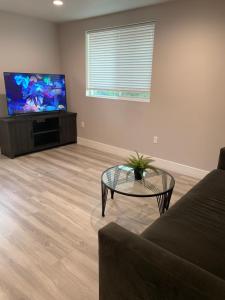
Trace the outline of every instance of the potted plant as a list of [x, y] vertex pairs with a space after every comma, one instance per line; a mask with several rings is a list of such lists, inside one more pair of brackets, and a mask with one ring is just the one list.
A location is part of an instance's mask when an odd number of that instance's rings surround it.
[[144, 155], [139, 154], [136, 150], [136, 156], [132, 155], [126, 160], [127, 166], [128, 166], [134, 170], [134, 174], [135, 180], [140, 180], [143, 178], [143, 174], [146, 169], [155, 169], [151, 164], [154, 160], [150, 157], [144, 157]]

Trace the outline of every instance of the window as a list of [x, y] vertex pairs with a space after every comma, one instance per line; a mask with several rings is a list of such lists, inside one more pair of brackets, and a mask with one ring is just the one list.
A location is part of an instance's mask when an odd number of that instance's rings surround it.
[[150, 102], [151, 89], [152, 67], [154, 40], [155, 26], [154, 22], [138, 24], [114, 28], [92, 31], [87, 32], [86, 36], [87, 44], [87, 79], [86, 96], [95, 97]]

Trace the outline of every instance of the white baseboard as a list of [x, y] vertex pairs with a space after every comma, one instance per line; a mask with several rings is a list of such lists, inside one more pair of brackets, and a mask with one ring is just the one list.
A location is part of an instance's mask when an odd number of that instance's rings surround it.
[[[177, 163], [175, 162], [162, 159], [155, 157], [152, 158], [155, 160], [154, 165], [160, 168], [172, 171], [181, 174], [201, 179], [206, 176], [209, 172], [205, 170], [200, 169]], [[80, 137], [78, 137], [78, 144], [92, 148], [109, 153], [117, 155], [124, 157], [128, 157], [133, 151], [102, 143], [92, 140]]]

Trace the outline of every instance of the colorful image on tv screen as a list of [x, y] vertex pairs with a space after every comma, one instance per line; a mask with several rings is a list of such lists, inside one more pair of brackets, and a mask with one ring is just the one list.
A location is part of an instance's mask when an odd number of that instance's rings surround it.
[[65, 76], [63, 75], [37, 74], [23, 73], [4, 73], [5, 84], [6, 90], [6, 94], [8, 106], [8, 111], [9, 115], [19, 114], [24, 113], [47, 112], [54, 111], [66, 110], [66, 97]]

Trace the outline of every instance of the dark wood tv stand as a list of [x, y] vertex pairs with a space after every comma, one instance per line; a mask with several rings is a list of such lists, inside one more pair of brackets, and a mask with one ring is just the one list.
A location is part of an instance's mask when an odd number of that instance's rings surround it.
[[11, 158], [21, 155], [46, 149], [58, 146], [77, 142], [77, 138], [76, 113], [64, 112], [56, 112], [56, 113], [24, 115], [0, 119], [0, 133], [1, 153]]

